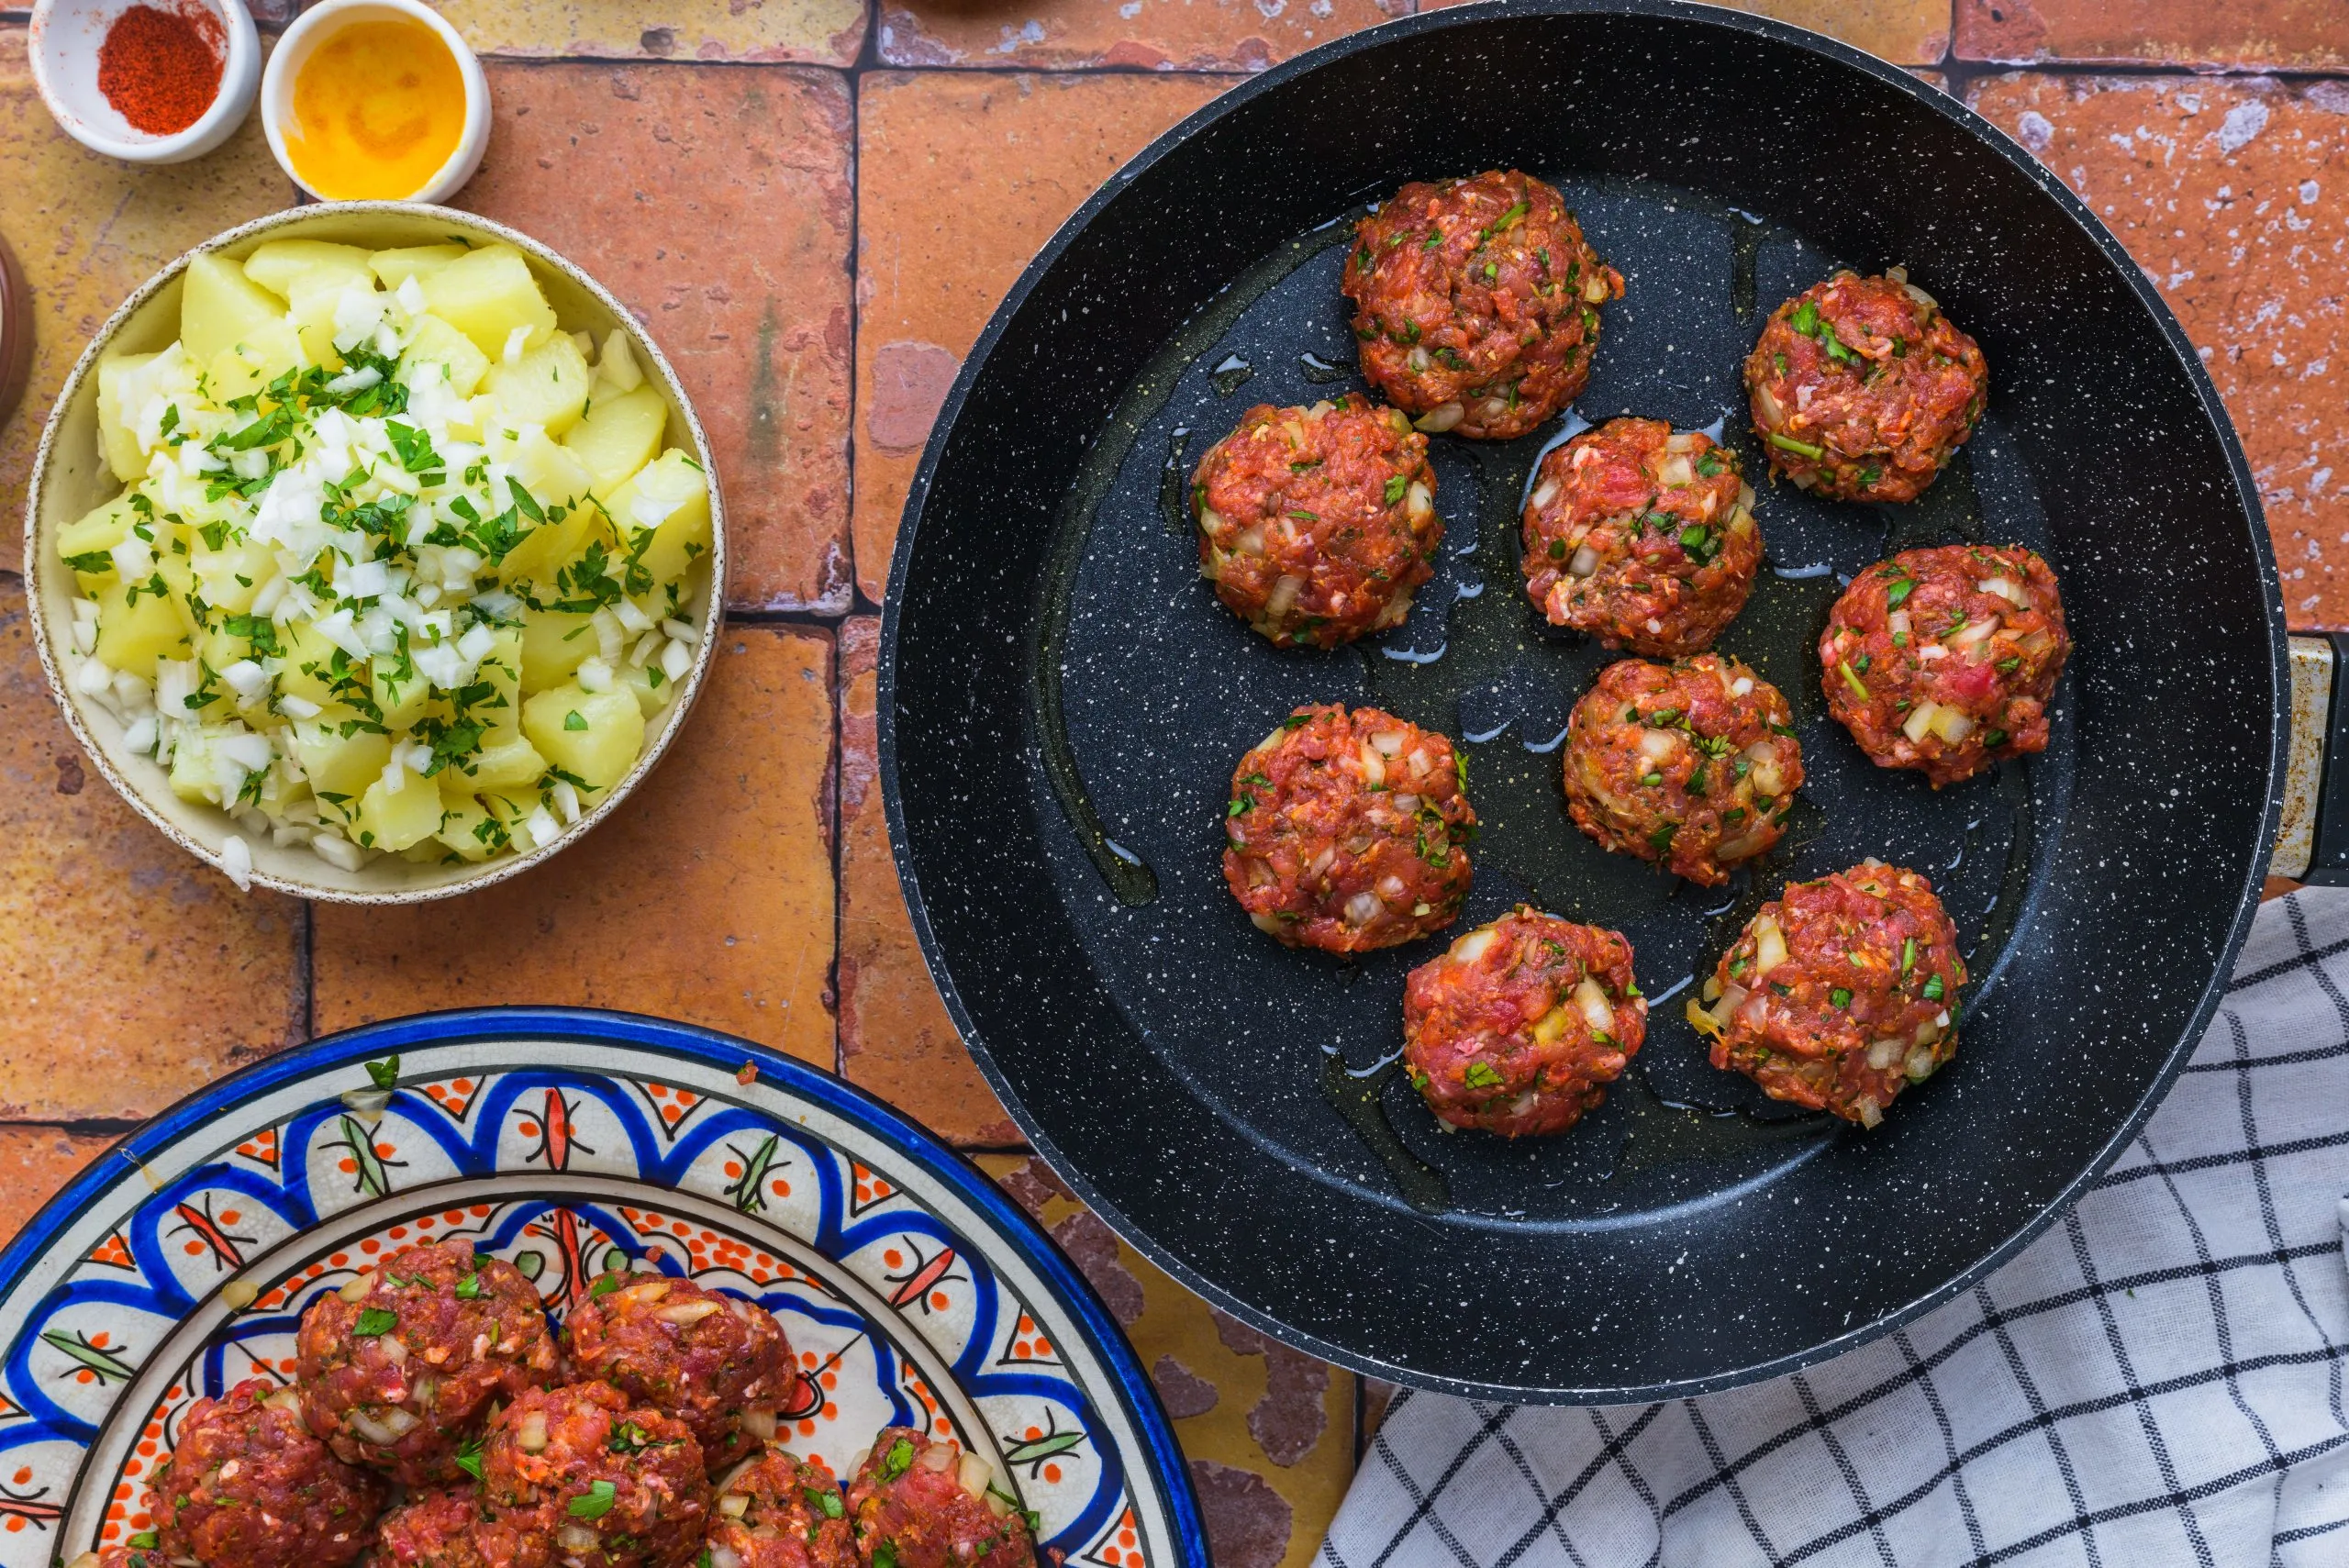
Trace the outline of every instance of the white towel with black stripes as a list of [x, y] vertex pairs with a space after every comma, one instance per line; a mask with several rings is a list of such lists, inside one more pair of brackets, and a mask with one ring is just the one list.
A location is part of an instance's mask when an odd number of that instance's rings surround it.
[[1892, 1335], [1801, 1373], [1712, 1396], [1621, 1408], [1520, 1407], [1406, 1392], [1390, 1407], [1317, 1561], [1328, 1568], [1744, 1568], [1800, 1563], [1818, 1568], [2342, 1568], [2349, 1563], [2349, 891], [2308, 889], [2263, 906], [2214, 1025], [2139, 1140], [2071, 1213], [1977, 1286]]

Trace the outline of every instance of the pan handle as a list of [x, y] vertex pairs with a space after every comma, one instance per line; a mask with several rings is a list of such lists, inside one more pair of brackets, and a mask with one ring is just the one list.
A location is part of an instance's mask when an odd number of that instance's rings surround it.
[[2321, 884], [2349, 884], [2349, 633], [2290, 637], [2288, 640], [2291, 680], [2290, 736], [2282, 823], [2269, 867], [2270, 876]]

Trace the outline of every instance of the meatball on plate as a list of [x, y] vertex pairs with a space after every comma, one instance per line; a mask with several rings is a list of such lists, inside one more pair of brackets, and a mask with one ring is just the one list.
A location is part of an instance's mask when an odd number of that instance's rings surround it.
[[368, 1568], [484, 1568], [484, 1561], [473, 1534], [480, 1512], [474, 1490], [469, 1485], [412, 1492], [403, 1505], [385, 1514], [378, 1523], [376, 1543], [368, 1560]]
[[996, 1482], [989, 1465], [952, 1440], [929, 1439], [908, 1429], [892, 1428], [882, 1432], [850, 1484], [846, 1503], [862, 1563], [894, 1563], [896, 1568], [1035, 1568], [1034, 1523]]
[[1698, 999], [1687, 1004], [1689, 1021], [1710, 1039], [1712, 1065], [1744, 1073], [1770, 1096], [1874, 1128], [1902, 1088], [1929, 1077], [1955, 1054], [1960, 1008], [1957, 993], [1968, 979], [1954, 929], [1924, 876], [1872, 860], [1846, 872], [1791, 886], [1758, 912], [1721, 959]]
[[1330, 705], [1302, 707], [1241, 758], [1234, 772], [1225, 825], [1224, 873], [1229, 886], [1255, 925], [1286, 944], [1346, 954], [1393, 946], [1441, 930], [1453, 922], [1470, 888], [1471, 868], [1465, 847], [1477, 821], [1465, 795], [1464, 768], [1449, 740], [1372, 707], [1349, 711]]
[[757, 1458], [740, 1465], [723, 1483], [714, 1504], [707, 1540], [708, 1568], [861, 1568], [854, 1537], [841, 1489], [832, 1472], [820, 1459], [799, 1457], [781, 1448], [770, 1448]]
[[386, 1493], [377, 1475], [342, 1462], [306, 1427], [295, 1395], [261, 1378], [241, 1381], [218, 1399], [199, 1399], [184, 1415], [173, 1448], [153, 1486], [156, 1498], [169, 1500], [157, 1527], [157, 1543], [166, 1559], [214, 1568], [345, 1568], [369, 1547]]
[[1357, 226], [1355, 247], [1341, 275], [1341, 289], [1353, 302], [1362, 374], [1386, 401], [1416, 417], [1420, 429], [1496, 440], [1524, 435], [1565, 406], [1586, 385], [1599, 336], [1599, 306], [1622, 295], [1622, 276], [1599, 260], [1555, 188], [1513, 170], [1437, 183], [1410, 183]]
[[1823, 686], [1831, 711], [1870, 759], [1882, 767], [1922, 771], [1936, 788], [1968, 778], [1998, 760], [2045, 751], [2049, 740], [2048, 703], [2071, 646], [2056, 580], [2044, 560], [2026, 548], [1954, 545], [1903, 552], [1858, 574], [1838, 600], [1820, 643]]
[[1411, 972], [1404, 1002], [1405, 1071], [1433, 1113], [1450, 1126], [1482, 1129], [1509, 1138], [1564, 1132], [1598, 1104], [1643, 1041], [1647, 1007], [1633, 979], [1631, 947], [1621, 935], [1521, 906], [1455, 940], [1445, 952]]
[[607, 1381], [632, 1399], [675, 1415], [690, 1429], [713, 1473], [759, 1451], [762, 1440], [775, 1432], [777, 1413], [790, 1404], [799, 1380], [793, 1351], [780, 1325], [766, 1308], [678, 1277], [639, 1278], [609, 1272], [598, 1278], [564, 1322], [563, 1339], [573, 1377]]
[[1944, 317], [1932, 298], [1895, 268], [1876, 278], [1842, 272], [1787, 301], [1774, 313], [1743, 367], [1753, 420], [1773, 468], [1795, 484], [1822, 496], [1850, 501], [1903, 502], [1915, 500], [1972, 433], [1987, 405], [1987, 366], [1976, 343]]
[[489, 1568], [684, 1568], [703, 1548], [711, 1496], [701, 1450], [683, 1421], [633, 1402], [606, 1383], [529, 1390], [493, 1418], [481, 1451], [481, 1505], [487, 1519], [475, 1535]]
[[1723, 884], [1731, 869], [1765, 852], [1780, 840], [1794, 792], [1804, 781], [1801, 751], [1784, 695], [1735, 658], [1704, 654], [1671, 666], [1628, 659], [1609, 666], [1572, 713], [1564, 753], [1564, 789], [1575, 823], [1606, 849], [1652, 862], [1698, 884]]
[[1351, 395], [1305, 407], [1262, 406], [1248, 410], [1235, 429], [1204, 454], [1194, 473], [1192, 495], [1201, 568], [1224, 604], [1277, 647], [1305, 644], [1329, 649], [1404, 622], [1417, 587], [1428, 580], [1443, 527], [1433, 507], [1436, 479], [1427, 462], [1428, 439], [1398, 411]]
[[1544, 455], [1524, 510], [1522, 566], [1528, 595], [1551, 623], [1585, 631], [1610, 649], [1625, 648], [1649, 657], [1671, 657], [1705, 651], [1746, 605], [1762, 557], [1762, 542], [1736, 453], [1699, 432], [1674, 432], [1664, 421], [1624, 417], [1581, 433]]

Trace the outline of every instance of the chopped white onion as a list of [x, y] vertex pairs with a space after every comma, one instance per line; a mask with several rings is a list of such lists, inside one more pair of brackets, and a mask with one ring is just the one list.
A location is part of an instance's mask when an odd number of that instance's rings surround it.
[[1774, 917], [1765, 913], [1756, 917], [1753, 925], [1755, 945], [1753, 973], [1757, 980], [1788, 960], [1788, 954], [1783, 931]]
[[1414, 423], [1419, 430], [1429, 433], [1445, 433], [1458, 426], [1465, 416], [1464, 406], [1455, 400], [1441, 406], [1419, 417]]
[[250, 891], [252, 884], [252, 858], [250, 847], [240, 836], [229, 835], [223, 840], [220, 868], [240, 892]]
[[965, 1451], [961, 1457], [958, 1465], [957, 1480], [963, 1490], [974, 1498], [985, 1496], [993, 1478], [992, 1467], [979, 1454]]

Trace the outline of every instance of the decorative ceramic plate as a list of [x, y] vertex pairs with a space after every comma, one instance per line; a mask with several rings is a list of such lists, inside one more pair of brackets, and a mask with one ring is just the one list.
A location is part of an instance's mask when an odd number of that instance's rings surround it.
[[70, 1184], [0, 1256], [0, 1568], [39, 1568], [149, 1527], [148, 1479], [189, 1403], [250, 1376], [289, 1378], [296, 1323], [306, 1305], [405, 1243], [460, 1237], [517, 1265], [557, 1315], [613, 1265], [679, 1274], [760, 1301], [781, 1320], [807, 1373], [782, 1440], [848, 1474], [885, 1425], [920, 1427], [985, 1456], [1042, 1522], [1041, 1540], [1090, 1568], [1206, 1568], [1205, 1536], [1174, 1437], [1137, 1362], [1086, 1283], [1002, 1192], [927, 1134], [860, 1092], [774, 1052], [720, 1035], [634, 1017], [565, 1010], [493, 1009], [411, 1018], [328, 1038], [221, 1080], [158, 1118]]

